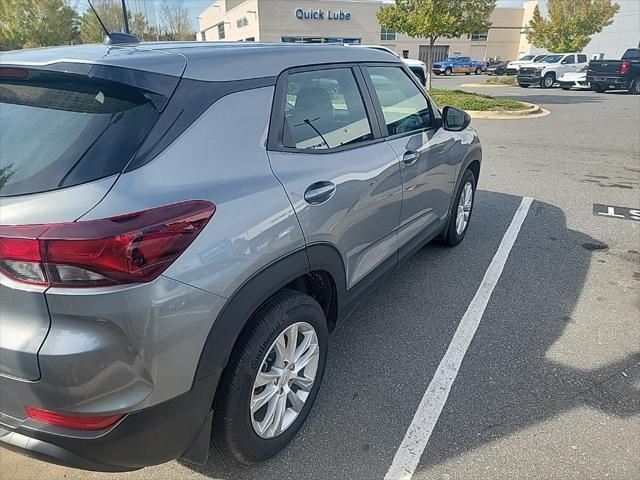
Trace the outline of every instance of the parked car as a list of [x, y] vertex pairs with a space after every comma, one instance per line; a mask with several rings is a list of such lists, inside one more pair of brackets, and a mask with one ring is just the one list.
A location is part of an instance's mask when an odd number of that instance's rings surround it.
[[489, 63], [485, 71], [489, 75], [496, 75], [498, 76], [505, 75], [508, 62], [504, 61], [496, 61], [498, 62]]
[[588, 67], [585, 66], [575, 72], [569, 72], [565, 73], [558, 79], [558, 83], [563, 90], [569, 90], [573, 88], [578, 89], [590, 89], [589, 83], [587, 81], [587, 71]]
[[562, 75], [571, 72], [576, 72], [588, 65], [588, 60], [586, 54], [564, 53], [560, 54], [552, 54], [546, 56], [538, 62], [530, 65], [524, 65], [519, 68], [517, 79], [519, 86], [525, 88], [531, 85], [538, 85], [543, 88], [551, 88]]
[[448, 76], [454, 73], [462, 73], [469, 74], [474, 73], [478, 75], [482, 73], [486, 66], [485, 62], [477, 61], [472, 60], [470, 57], [453, 57], [433, 64], [433, 72], [437, 75], [443, 74]]
[[547, 54], [529, 54], [521, 57], [519, 60], [508, 62], [505, 72], [508, 75], [517, 75], [519, 68], [523, 65], [527, 65], [532, 63], [536, 63], [543, 59]]
[[0, 63], [0, 147], [2, 151], [0, 239], [0, 443], [37, 458], [79, 468], [106, 471], [131, 470], [181, 457], [204, 463], [211, 439], [227, 456], [248, 464], [270, 458], [291, 441], [309, 414], [321, 384], [326, 363], [329, 331], [349, 316], [364, 292], [428, 242], [436, 238], [453, 247], [468, 233], [483, 150], [466, 112], [447, 106], [440, 112], [403, 61], [375, 49], [318, 45], [312, 51], [303, 45], [171, 43], [88, 45], [4, 52]]
[[426, 85], [427, 71], [425, 63], [419, 60], [404, 58], [402, 57], [392, 50], [384, 46], [376, 45], [348, 44], [344, 44], [350, 46], [371, 48], [391, 53], [392, 54], [403, 61], [409, 68], [419, 80], [424, 87]]
[[620, 60], [591, 60], [587, 74], [587, 80], [591, 85], [594, 90], [601, 93], [611, 89], [627, 90], [631, 93], [636, 94], [640, 94], [640, 48], [630, 48], [625, 52]]

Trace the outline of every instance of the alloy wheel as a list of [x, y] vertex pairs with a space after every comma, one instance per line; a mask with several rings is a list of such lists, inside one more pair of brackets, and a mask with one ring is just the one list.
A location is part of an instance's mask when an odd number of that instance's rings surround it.
[[319, 359], [319, 349], [317, 333], [311, 325], [305, 322], [297, 322], [286, 328], [272, 344], [264, 358], [253, 384], [250, 405], [250, 414], [253, 428], [257, 435], [266, 439], [276, 437], [290, 427], [302, 410], [316, 379]]
[[457, 210], [456, 221], [456, 231], [457, 235], [462, 235], [467, 227], [471, 211], [473, 200], [473, 186], [471, 182], [467, 182], [464, 186], [460, 196], [460, 198]]

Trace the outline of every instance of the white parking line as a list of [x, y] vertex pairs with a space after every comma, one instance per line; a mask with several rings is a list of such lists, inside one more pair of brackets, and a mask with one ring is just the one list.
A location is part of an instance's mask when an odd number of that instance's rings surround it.
[[420, 403], [412, 421], [386, 475], [384, 480], [409, 480], [413, 475], [440, 415], [467, 350], [474, 336], [493, 291], [500, 277], [510, 252], [513, 246], [533, 200], [529, 197], [524, 197], [509, 226], [494, 257], [485, 274], [481, 284], [466, 311], [441, 362]]

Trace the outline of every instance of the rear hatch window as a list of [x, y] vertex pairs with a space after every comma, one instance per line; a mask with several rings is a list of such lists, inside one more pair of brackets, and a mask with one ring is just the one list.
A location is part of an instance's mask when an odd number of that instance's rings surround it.
[[6, 68], [0, 71], [0, 196], [22, 195], [54, 190], [99, 179], [121, 172], [142, 142], [157, 118], [158, 112], [144, 92], [131, 86], [90, 77], [29, 69]]

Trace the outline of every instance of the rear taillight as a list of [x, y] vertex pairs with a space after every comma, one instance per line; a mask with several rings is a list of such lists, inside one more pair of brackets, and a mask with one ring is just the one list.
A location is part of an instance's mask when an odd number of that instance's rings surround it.
[[628, 60], [624, 60], [620, 68], [620, 72], [618, 73], [625, 75], [623, 74], [627, 74], [629, 71], [629, 62]]
[[30, 418], [39, 422], [51, 425], [78, 430], [101, 430], [112, 426], [125, 415], [120, 414], [118, 415], [96, 416], [72, 415], [49, 411], [33, 407], [25, 407], [25, 411]]
[[215, 205], [207, 201], [187, 201], [179, 203], [105, 219], [44, 225], [0, 226], [0, 271], [13, 279], [31, 284], [61, 287], [88, 287], [147, 282], [154, 280], [193, 242], [215, 212]]

